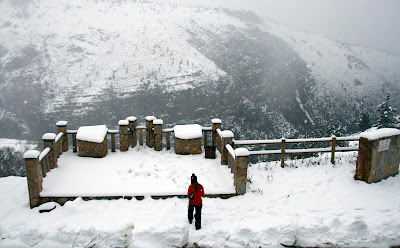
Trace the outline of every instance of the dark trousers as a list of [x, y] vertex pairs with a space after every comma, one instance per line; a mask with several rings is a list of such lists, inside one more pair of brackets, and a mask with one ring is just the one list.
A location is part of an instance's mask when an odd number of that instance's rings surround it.
[[195, 212], [196, 211], [194, 216], [195, 218], [195, 226], [197, 227], [201, 227], [201, 214], [202, 204], [198, 205], [193, 205], [189, 204], [188, 211], [188, 220], [191, 221], [193, 220], [193, 212], [195, 208]]

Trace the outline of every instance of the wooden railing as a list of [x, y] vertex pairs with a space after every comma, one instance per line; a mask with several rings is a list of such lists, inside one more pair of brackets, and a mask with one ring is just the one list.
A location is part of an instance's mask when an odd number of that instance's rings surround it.
[[[319, 138], [297, 139], [285, 139], [285, 138], [270, 140], [234, 140], [232, 144], [236, 147], [243, 146], [270, 145], [280, 145], [282, 149], [272, 150], [250, 151], [250, 156], [261, 155], [281, 155], [281, 166], [284, 167], [285, 154], [298, 154], [321, 153], [331, 153], [331, 163], [334, 164], [335, 162], [335, 152], [341, 152], [358, 151], [358, 146], [346, 147], [340, 147], [336, 145], [338, 141], [359, 141], [359, 136], [339, 137], [333, 136], [329, 138]], [[304, 144], [307, 143], [331, 143], [331, 147], [317, 148], [293, 149], [287, 149], [286, 146], [288, 144]]]

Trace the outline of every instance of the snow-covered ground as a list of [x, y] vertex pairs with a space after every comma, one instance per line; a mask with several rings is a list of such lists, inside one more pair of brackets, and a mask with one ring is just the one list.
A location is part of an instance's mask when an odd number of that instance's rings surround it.
[[[356, 153], [337, 153], [336, 165], [332, 165], [328, 154], [309, 159], [286, 161], [287, 166], [282, 170], [279, 162], [264, 162], [251, 165], [248, 174], [249, 180], [248, 191], [245, 195], [226, 199], [207, 198], [203, 199], [202, 229], [197, 231], [187, 221], [187, 199], [172, 198], [163, 200], [155, 200], [147, 196], [142, 200], [131, 199], [84, 201], [80, 198], [65, 204], [48, 213], [39, 213], [38, 208], [29, 209], [26, 178], [10, 177], [0, 179], [0, 247], [87, 247], [94, 245], [101, 247], [180, 247], [187, 243], [190, 247], [195, 243], [203, 247], [280, 247], [282, 242], [287, 245], [294, 244], [299, 246], [380, 247], [388, 247], [392, 245], [400, 245], [400, 176], [391, 177], [378, 183], [370, 184], [354, 180]], [[177, 184], [187, 185], [189, 175], [184, 163], [177, 162], [182, 168], [175, 167], [174, 176], [153, 170], [152, 159], [143, 161], [143, 172], [152, 174], [148, 178], [151, 183], [158, 184], [157, 175], [176, 178]], [[174, 155], [164, 151], [159, 153], [167, 162]], [[137, 153], [147, 153], [155, 158], [152, 149], [143, 149]], [[200, 182], [207, 182], [206, 175], [198, 177]], [[96, 176], [95, 169], [91, 176]], [[127, 180], [131, 173], [126, 173]], [[206, 192], [210, 185], [205, 185]], [[61, 156], [69, 157], [68, 153]]]
[[59, 197], [78, 196], [127, 196], [150, 195], [185, 195], [190, 182], [190, 177], [194, 172], [198, 177], [200, 183], [206, 188], [206, 194], [234, 194], [233, 175], [228, 167], [220, 165], [220, 158], [213, 160], [204, 158], [204, 154], [185, 156], [178, 156], [172, 150], [157, 152], [150, 148], [140, 146], [125, 152], [108, 153], [106, 157], [99, 159], [80, 157], [70, 151], [62, 155], [58, 162], [59, 167], [50, 171], [43, 181], [43, 189], [41, 196]]

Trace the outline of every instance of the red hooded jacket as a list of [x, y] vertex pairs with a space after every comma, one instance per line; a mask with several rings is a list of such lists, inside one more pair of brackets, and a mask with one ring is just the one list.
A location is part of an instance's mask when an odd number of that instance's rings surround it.
[[192, 192], [194, 196], [193, 200], [189, 200], [189, 204], [194, 205], [198, 205], [202, 204], [202, 196], [204, 196], [205, 195], [203, 186], [200, 184], [198, 184], [197, 191], [195, 191], [194, 186], [195, 185], [191, 184], [188, 189], [187, 197], [188, 196], [189, 198], [189, 194]]

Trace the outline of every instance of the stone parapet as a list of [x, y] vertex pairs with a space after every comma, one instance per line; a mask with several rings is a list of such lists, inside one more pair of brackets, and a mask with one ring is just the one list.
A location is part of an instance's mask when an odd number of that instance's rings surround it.
[[44, 143], [44, 148], [49, 147], [50, 149], [50, 151], [48, 155], [49, 157], [49, 163], [50, 169], [52, 169], [58, 167], [58, 161], [57, 163], [58, 158], [58, 154], [57, 150], [56, 141], [55, 143], [56, 134], [52, 133], [45, 133], [42, 137], [42, 139]]
[[67, 129], [68, 122], [66, 121], [58, 121], [56, 124], [58, 133], [59, 133], [63, 132], [64, 134], [61, 138], [62, 148], [61, 146], [62, 152], [64, 152], [68, 151], [69, 147], [69, 144], [67, 134]]
[[39, 160], [40, 152], [35, 150], [30, 150], [32, 151], [27, 151], [24, 155], [26, 172], [27, 176], [28, 190], [30, 202], [30, 207], [33, 208], [39, 205], [40, 205], [40, 193], [42, 190], [42, 180], [43, 178], [41, 165]]
[[125, 152], [128, 151], [129, 147], [129, 127], [128, 129], [129, 121], [127, 120], [120, 120], [118, 123], [119, 127], [120, 143], [120, 150], [121, 152]]
[[247, 179], [248, 163], [249, 151], [245, 148], [236, 148], [235, 151], [236, 157], [234, 163], [234, 181], [236, 192], [238, 195], [245, 194], [247, 186], [246, 187]]

